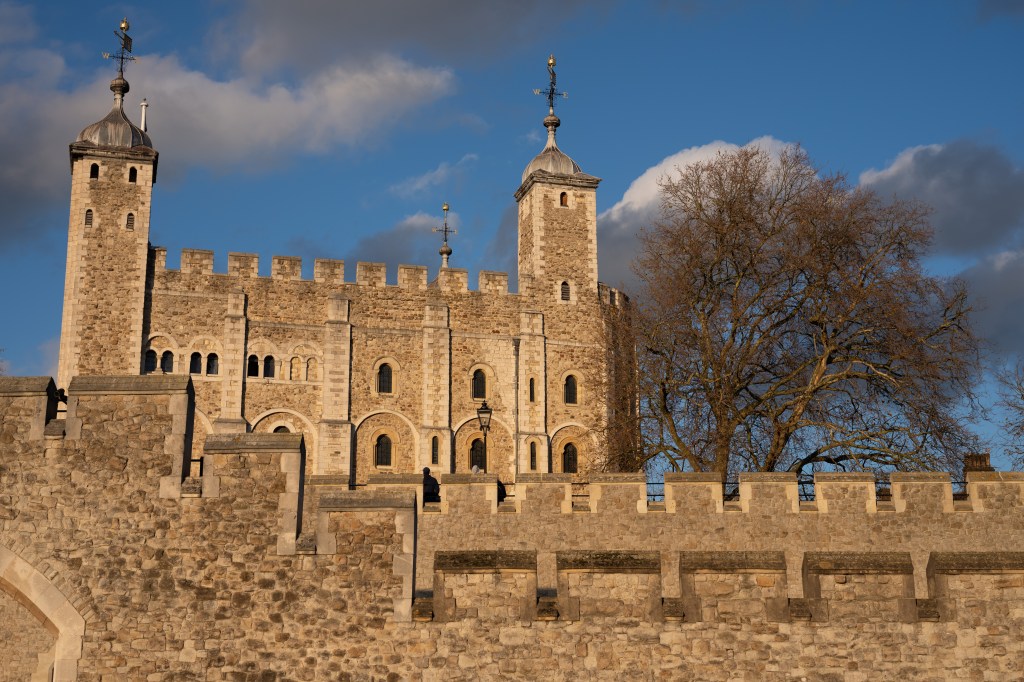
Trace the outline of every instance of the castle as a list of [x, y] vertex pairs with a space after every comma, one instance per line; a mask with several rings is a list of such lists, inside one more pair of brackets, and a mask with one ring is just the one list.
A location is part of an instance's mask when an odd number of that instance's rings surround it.
[[[72, 197], [59, 378], [0, 376], [0, 680], [462, 680], [478, 679], [913, 680], [1012, 680], [1024, 677], [1024, 473], [970, 471], [965, 494], [954, 495], [947, 473], [893, 474], [889, 494], [880, 496], [870, 474], [817, 474], [812, 500], [801, 496], [794, 473], [743, 474], [736, 497], [726, 495], [718, 473], [666, 474], [663, 499], [649, 499], [643, 474], [599, 472], [627, 361], [614, 352], [615, 316], [627, 311], [624, 296], [596, 282], [595, 178], [582, 173], [554, 142], [558, 120], [549, 109], [547, 146], [527, 167], [519, 187], [519, 291], [510, 295], [505, 275], [482, 272], [478, 291], [469, 291], [465, 272], [444, 267], [432, 283], [423, 267], [400, 267], [397, 286], [388, 286], [381, 265], [360, 263], [352, 284], [337, 261], [316, 261], [314, 281], [301, 280], [296, 259], [275, 257], [270, 278], [258, 277], [255, 256], [231, 254], [228, 274], [213, 273], [209, 252], [185, 251], [179, 272], [166, 269], [163, 250], [149, 247], [149, 204], [158, 158], [148, 134], [122, 113], [128, 83], [118, 74], [113, 111], [71, 143]], [[424, 500], [421, 466], [440, 470], [440, 502]], [[494, 409], [489, 431], [482, 428], [484, 402]]]

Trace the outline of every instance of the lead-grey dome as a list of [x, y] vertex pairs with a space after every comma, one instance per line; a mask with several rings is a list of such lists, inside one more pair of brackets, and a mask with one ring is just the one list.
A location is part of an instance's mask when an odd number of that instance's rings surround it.
[[548, 131], [548, 139], [545, 147], [528, 165], [521, 176], [524, 182], [534, 171], [543, 171], [554, 174], [565, 175], [572, 175], [583, 172], [578, 164], [558, 148], [555, 137], [555, 129], [561, 124], [557, 116], [550, 115], [544, 119], [544, 124]]
[[148, 134], [132, 123], [127, 117], [123, 110], [123, 95], [129, 91], [128, 82], [120, 76], [111, 82], [110, 88], [115, 94], [113, 107], [105, 117], [83, 129], [77, 137], [76, 142], [97, 145], [95, 146], [129, 148], [141, 146], [153, 148], [153, 144]]

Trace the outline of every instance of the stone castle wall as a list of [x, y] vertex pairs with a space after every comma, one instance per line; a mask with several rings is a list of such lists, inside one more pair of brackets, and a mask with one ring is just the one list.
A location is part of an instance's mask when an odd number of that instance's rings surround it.
[[1006, 473], [970, 474], [967, 497], [954, 499], [947, 475], [894, 474], [890, 499], [876, 497], [874, 482], [858, 475], [818, 475], [815, 500], [801, 500], [791, 475], [747, 475], [741, 481], [738, 500], [725, 499], [720, 479], [706, 475], [669, 476], [663, 502], [649, 503], [641, 477], [595, 474], [584, 488], [563, 475], [521, 475], [510, 499], [500, 502], [491, 476], [442, 475], [442, 503], [420, 505], [417, 476], [375, 475], [362, 490], [350, 490], [345, 477], [309, 473], [300, 436], [289, 434], [212, 434], [206, 438], [200, 477], [193, 467], [194, 391], [186, 376], [82, 377], [71, 384], [66, 419], [57, 419], [54, 385], [46, 379], [0, 378], [0, 583], [20, 612], [0, 622], [0, 679], [24, 679], [12, 670], [36, 669], [39, 644], [15, 648], [15, 629], [30, 616], [57, 633], [55, 679], [81, 679], [561, 679], [852, 680], [1018, 679], [1024, 651], [1024, 475]]

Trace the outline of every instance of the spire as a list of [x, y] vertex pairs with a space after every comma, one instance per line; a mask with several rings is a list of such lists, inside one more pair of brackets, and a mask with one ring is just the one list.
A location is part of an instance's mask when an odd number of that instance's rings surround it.
[[118, 63], [118, 73], [116, 78], [111, 81], [110, 89], [114, 94], [116, 107], [122, 107], [124, 95], [129, 91], [129, 84], [124, 77], [124, 66], [126, 62], [134, 61], [135, 57], [131, 55], [133, 44], [132, 38], [126, 32], [131, 28], [126, 16], [120, 22], [119, 31], [115, 30], [114, 33], [119, 42], [119, 50], [116, 54], [103, 53], [104, 59], [115, 59]]
[[533, 172], [540, 171], [562, 175], [571, 175], [582, 172], [578, 165], [558, 148], [556, 140], [556, 130], [560, 125], [560, 119], [554, 114], [556, 98], [568, 98], [567, 92], [557, 90], [555, 67], [556, 63], [555, 57], [552, 53], [547, 60], [547, 67], [549, 75], [549, 86], [545, 89], [535, 89], [533, 94], [546, 96], [548, 104], [548, 115], [543, 119], [543, 123], [548, 132], [547, 142], [544, 148], [531, 162], [526, 168], [522, 176], [524, 182]]
[[558, 93], [556, 85], [556, 73], [554, 68], [556, 64], [556, 60], [553, 54], [550, 54], [547, 63], [547, 67], [549, 74], [549, 85], [546, 91], [541, 89], [535, 89], [534, 94], [539, 95], [544, 94], [548, 100], [549, 111], [543, 122], [544, 125], [548, 131], [548, 136], [547, 143], [545, 148], [557, 148], [556, 138], [556, 130], [560, 124], [560, 120], [555, 114], [555, 101], [557, 97], [568, 98], [568, 93], [564, 91]]
[[441, 268], [446, 270], [449, 266], [449, 257], [452, 253], [452, 249], [448, 246], [448, 238], [449, 234], [455, 234], [458, 232], [453, 228], [449, 227], [447, 220], [448, 213], [450, 208], [448, 202], [443, 202], [442, 209], [444, 216], [443, 225], [440, 227], [435, 227], [431, 230], [436, 233], [443, 233], [443, 243], [439, 251], [442, 258], [442, 263]]

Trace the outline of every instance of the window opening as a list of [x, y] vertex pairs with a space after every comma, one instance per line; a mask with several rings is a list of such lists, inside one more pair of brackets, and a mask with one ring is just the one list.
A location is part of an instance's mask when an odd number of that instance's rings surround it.
[[391, 439], [386, 435], [382, 435], [377, 438], [374, 450], [375, 466], [382, 467], [390, 467], [392, 462], [391, 445], [392, 447]]
[[564, 402], [567, 404], [577, 404], [577, 382], [575, 376], [570, 375], [566, 377], [564, 387]]
[[483, 441], [480, 439], [473, 439], [470, 450], [470, 467], [476, 466], [482, 471], [486, 471], [486, 453]]
[[564, 280], [561, 284], [561, 300], [566, 301], [570, 301], [570, 285]]
[[536, 398], [535, 397], [535, 379], [530, 377], [529, 384], [529, 402], [535, 402]]
[[88, 228], [93, 226], [93, 209], [87, 209], [85, 213], [84, 226]]
[[263, 373], [264, 378], [274, 378], [275, 374], [275, 361], [273, 356], [269, 355], [264, 358]]
[[388, 394], [392, 393], [392, 369], [389, 364], [381, 364], [378, 370], [377, 381], [377, 389], [378, 393]]
[[160, 368], [165, 373], [169, 373], [173, 372], [174, 358], [172, 351], [166, 351], [162, 354], [161, 359]]
[[250, 355], [247, 362], [247, 376], [253, 377], [257, 377], [259, 374], [259, 358], [255, 355]]
[[567, 443], [564, 448], [563, 453], [563, 473], [577, 473], [578, 461], [578, 455], [576, 446], [572, 443]]
[[559, 202], [561, 207], [568, 207], [568, 196], [566, 192], [562, 192], [560, 195]]
[[480, 368], [474, 371], [472, 379], [472, 392], [473, 398], [482, 400], [486, 398], [486, 378], [485, 373]]
[[537, 468], [537, 444], [534, 442], [530, 442], [530, 454], [529, 467], [531, 471], [535, 471]]
[[93, 163], [90, 168], [90, 179], [98, 179], [99, 175], [99, 164]]
[[294, 381], [304, 380], [304, 364], [300, 357], [293, 357], [289, 364], [290, 370], [290, 374], [289, 378]]
[[216, 353], [212, 353], [207, 356], [206, 371], [206, 375], [217, 375], [219, 371], [219, 359]]
[[433, 436], [431, 443], [431, 464], [438, 465], [439, 461], [439, 440], [437, 436]]
[[144, 370], [147, 373], [156, 371], [157, 367], [157, 355], [156, 351], [151, 349], [146, 351], [145, 355]]
[[202, 374], [202, 357], [200, 353], [195, 352], [190, 355], [190, 363], [189, 374]]
[[282, 425], [276, 427], [273, 431], [275, 433], [291, 433], [290, 429], [286, 426]]
[[318, 364], [316, 358], [311, 358], [307, 360], [306, 367], [306, 381], [314, 381], [317, 379], [318, 369]]
[[137, 182], [137, 169], [134, 167], [130, 167], [128, 181], [133, 184]]
[[133, 231], [135, 226], [135, 218], [134, 213], [128, 213], [125, 225], [125, 229], [129, 231]]

